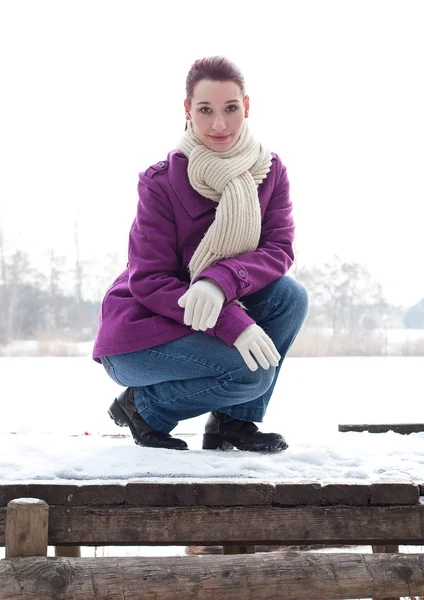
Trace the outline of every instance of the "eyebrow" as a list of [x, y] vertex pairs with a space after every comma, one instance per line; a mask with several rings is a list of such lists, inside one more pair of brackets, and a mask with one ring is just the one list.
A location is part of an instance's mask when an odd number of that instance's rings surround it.
[[[227, 104], [240, 102], [240, 100], [238, 99], [233, 99], [235, 100], [230, 100], [225, 103]], [[212, 104], [206, 101], [200, 101], [196, 103], [197, 105], [201, 104], [208, 105]]]

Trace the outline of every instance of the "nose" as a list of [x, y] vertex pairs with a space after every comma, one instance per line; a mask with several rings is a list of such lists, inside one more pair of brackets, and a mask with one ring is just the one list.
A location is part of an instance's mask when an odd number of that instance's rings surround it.
[[225, 117], [221, 114], [216, 114], [213, 120], [212, 127], [216, 132], [220, 132], [224, 131], [227, 127], [226, 121]]

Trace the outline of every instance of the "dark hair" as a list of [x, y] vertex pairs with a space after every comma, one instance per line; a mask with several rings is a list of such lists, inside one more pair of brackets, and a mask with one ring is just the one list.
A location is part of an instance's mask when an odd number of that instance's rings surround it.
[[243, 95], [245, 95], [245, 84], [243, 75], [237, 66], [225, 57], [221, 56], [215, 56], [196, 60], [191, 67], [186, 79], [186, 100], [190, 103], [194, 93], [194, 86], [200, 81], [205, 79], [213, 81], [232, 81], [238, 85]]

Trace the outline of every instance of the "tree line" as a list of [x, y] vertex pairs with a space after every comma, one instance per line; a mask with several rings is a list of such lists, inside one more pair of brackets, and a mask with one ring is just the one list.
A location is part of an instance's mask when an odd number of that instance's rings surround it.
[[[67, 334], [75, 340], [83, 341], [94, 339], [101, 299], [106, 289], [122, 269], [122, 258], [115, 254], [105, 256], [102, 264], [87, 263], [81, 259], [77, 235], [75, 239], [76, 251], [72, 262], [50, 250], [48, 255], [47, 268], [42, 272], [34, 266], [28, 253], [19, 249], [7, 252], [4, 246], [4, 238], [0, 232], [0, 343], [4, 344], [12, 340], [33, 339], [44, 333], [60, 336]], [[374, 279], [364, 266], [357, 263], [347, 263], [336, 256], [329, 262], [314, 266], [295, 267], [290, 274], [303, 283], [309, 292], [310, 302], [309, 312], [305, 324], [305, 328], [325, 329], [332, 335], [348, 332], [353, 335], [362, 331], [371, 331], [388, 327], [399, 327], [424, 328], [424, 299], [407, 310], [389, 304], [385, 299], [381, 285]]]

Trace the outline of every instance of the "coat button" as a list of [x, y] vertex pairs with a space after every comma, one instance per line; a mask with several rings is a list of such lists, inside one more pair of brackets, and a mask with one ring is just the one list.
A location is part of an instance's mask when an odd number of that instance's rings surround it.
[[160, 162], [159, 163], [158, 161], [157, 166], [161, 168], [165, 167], [166, 163], [162, 161]]
[[238, 274], [241, 278], [245, 279], [247, 276], [247, 272], [243, 269], [239, 269], [238, 272]]

